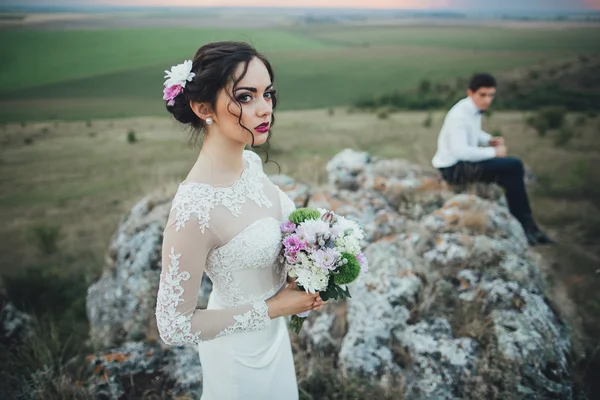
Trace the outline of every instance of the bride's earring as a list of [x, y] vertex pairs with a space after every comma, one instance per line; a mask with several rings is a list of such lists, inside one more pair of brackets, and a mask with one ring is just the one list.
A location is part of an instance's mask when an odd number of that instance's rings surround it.
[[206, 118], [206, 123], [207, 125], [211, 125], [213, 123], [213, 119], [211, 117], [207, 117], [209, 118]]

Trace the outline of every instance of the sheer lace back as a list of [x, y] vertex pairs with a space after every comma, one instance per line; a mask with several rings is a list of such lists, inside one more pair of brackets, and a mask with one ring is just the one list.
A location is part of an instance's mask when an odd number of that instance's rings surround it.
[[[244, 151], [244, 157], [248, 164], [239, 180], [230, 187], [221, 188], [202, 183], [182, 183], [175, 196], [163, 241], [163, 272], [157, 300], [157, 320], [161, 337], [168, 342], [176, 338], [185, 341], [201, 341], [238, 331], [259, 329], [268, 322], [268, 312], [265, 301], [279, 290], [285, 281], [285, 275], [278, 260], [281, 243], [280, 223], [295, 208], [290, 199], [266, 177], [263, 171], [260, 158], [252, 152]], [[195, 303], [203, 270], [213, 282], [213, 295], [218, 303], [213, 310], [195, 310]]]

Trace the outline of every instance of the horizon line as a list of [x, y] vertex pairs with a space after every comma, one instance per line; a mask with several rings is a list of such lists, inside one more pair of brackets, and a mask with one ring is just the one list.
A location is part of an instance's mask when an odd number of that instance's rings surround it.
[[547, 13], [567, 12], [580, 13], [598, 13], [600, 10], [592, 8], [582, 9], [565, 9], [547, 10], [525, 9], [521, 10], [497, 9], [449, 8], [378, 8], [355, 6], [334, 7], [330, 6], [295, 6], [275, 5], [271, 6], [263, 5], [258, 5], [254, 6], [248, 5], [183, 5], [169, 5], [147, 4], [149, 5], [133, 4], [128, 5], [120, 4], [55, 4], [57, 3], [47, 5], [37, 4], [13, 4], [9, 3], [0, 5], [0, 9], [8, 7], [29, 8], [43, 8], [48, 9], [69, 7], [82, 9], [89, 8], [137, 9], [143, 8], [182, 9], [273, 9], [291, 10], [289, 9], [304, 10], [316, 9], [323, 10], [347, 10], [380, 11], [434, 12], [459, 12], [463, 13], [478, 12], [485, 12], [489, 13], [502, 12], [507, 12], [522, 13], [526, 12]]

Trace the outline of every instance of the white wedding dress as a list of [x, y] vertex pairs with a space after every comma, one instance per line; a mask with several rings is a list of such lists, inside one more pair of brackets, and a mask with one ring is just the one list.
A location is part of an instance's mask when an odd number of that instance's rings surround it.
[[[298, 389], [286, 318], [269, 319], [266, 300], [276, 294], [286, 282], [286, 275], [279, 260], [281, 245], [280, 223], [294, 210], [294, 203], [264, 175], [260, 158], [251, 151], [244, 151], [243, 157], [246, 167], [239, 180], [229, 187], [192, 182], [182, 182], [173, 200], [171, 212], [164, 232], [162, 270], [156, 305], [156, 318], [160, 335], [165, 343], [173, 345], [188, 343], [198, 344], [203, 376], [203, 389], [202, 400], [250, 399], [255, 400], [298, 400]], [[197, 308], [197, 301], [203, 270], [212, 281], [213, 287], [206, 310]]]

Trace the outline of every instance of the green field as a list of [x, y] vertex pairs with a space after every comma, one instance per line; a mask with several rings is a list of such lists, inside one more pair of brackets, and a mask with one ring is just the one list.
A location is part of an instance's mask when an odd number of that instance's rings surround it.
[[395, 89], [402, 90], [414, 87], [422, 78], [442, 83], [479, 71], [499, 72], [557, 60], [570, 59], [582, 54], [593, 55], [600, 53], [600, 46], [594, 38], [600, 36], [600, 28], [550, 29], [513, 29], [494, 27], [452, 26], [386, 26], [346, 27], [342, 25], [327, 25], [310, 28], [244, 29], [207, 28], [203, 29], [174, 28], [92, 30], [0, 31], [0, 48], [5, 60], [0, 67], [0, 121], [44, 120], [49, 119], [80, 119], [145, 115], [165, 115], [161, 94], [164, 71], [174, 64], [191, 57], [200, 44], [218, 40], [247, 40], [270, 57], [275, 69], [282, 109], [310, 109], [353, 104], [357, 99]]

